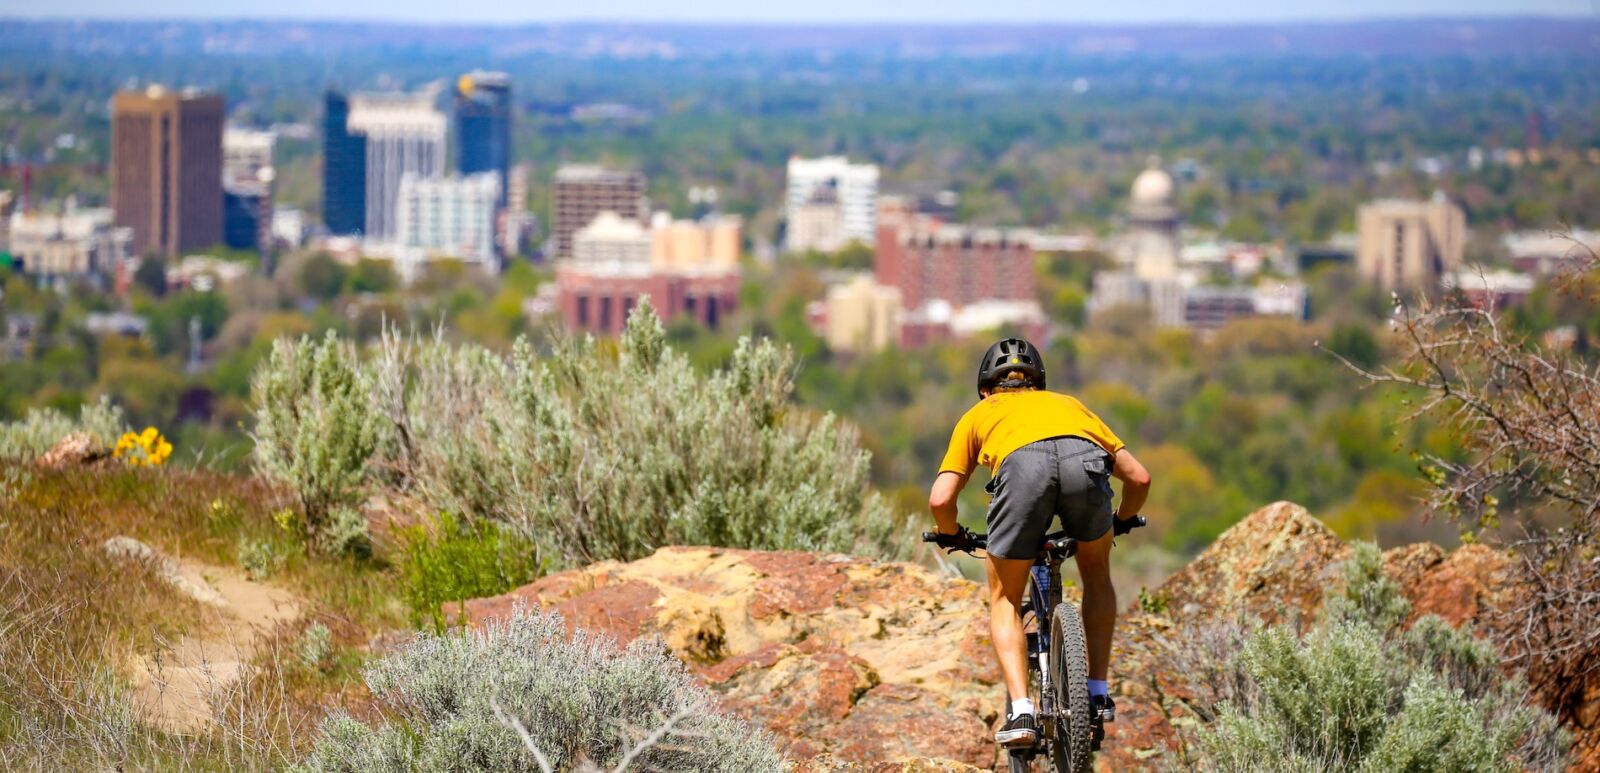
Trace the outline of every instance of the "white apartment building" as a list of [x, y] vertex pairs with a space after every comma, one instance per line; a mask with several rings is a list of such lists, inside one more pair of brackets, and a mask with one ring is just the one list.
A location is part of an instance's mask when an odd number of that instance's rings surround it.
[[261, 170], [272, 169], [274, 162], [275, 133], [232, 126], [226, 126], [223, 135], [223, 178], [225, 185], [229, 183], [248, 182], [252, 183], [261, 181]]
[[430, 177], [408, 174], [402, 177], [397, 192], [396, 221], [396, 241], [404, 248], [417, 248], [434, 255], [452, 257], [475, 263], [490, 271], [498, 271], [495, 246], [495, 219], [499, 196], [498, 173], [486, 172], [468, 176]]
[[128, 259], [132, 236], [132, 229], [115, 226], [112, 210], [105, 208], [69, 210], [58, 215], [16, 213], [12, 216], [9, 231], [9, 245], [14, 265], [24, 273], [37, 277], [52, 279], [96, 275], [107, 277], [114, 276]]
[[[797, 220], [816, 220], [814, 212], [809, 217], [799, 214], [809, 203], [835, 201], [839, 211], [840, 233], [845, 241], [856, 240], [872, 245], [876, 237], [877, 203], [880, 173], [877, 166], [870, 164], [852, 164], [845, 156], [831, 156], [813, 159], [791, 157], [787, 167], [786, 213], [791, 224]], [[807, 243], [809, 229], [798, 231], [791, 229], [787, 247], [790, 251], [821, 250], [823, 246]]]
[[351, 96], [347, 127], [349, 132], [366, 136], [366, 209], [365, 238], [374, 242], [394, 242], [399, 236], [397, 207], [402, 180], [409, 175], [422, 179], [440, 178], [445, 172], [447, 116], [435, 106], [436, 94], [429, 90], [413, 94], [356, 94]]

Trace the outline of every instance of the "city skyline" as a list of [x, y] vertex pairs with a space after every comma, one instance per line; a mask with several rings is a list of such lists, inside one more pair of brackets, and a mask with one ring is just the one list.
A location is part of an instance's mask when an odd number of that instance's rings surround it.
[[1396, 0], [1315, 0], [1290, 6], [1263, 0], [1233, 0], [1200, 6], [1169, 0], [1126, 6], [1067, 5], [1046, 0], [1001, 0], [984, 4], [965, 0], [932, 0], [917, 5], [820, 0], [802, 6], [741, 6], [731, 10], [724, 4], [698, 0], [667, 7], [641, 0], [601, 0], [577, 6], [531, 8], [501, 0], [466, 9], [415, 0], [360, 0], [333, 5], [306, 0], [248, 0], [222, 5], [195, 0], [158, 0], [132, 7], [114, 0], [65, 0], [43, 8], [16, 0], [0, 0], [0, 17], [114, 19], [291, 19], [491, 24], [604, 21], [687, 23], [841, 24], [906, 23], [1172, 23], [1229, 24], [1314, 22], [1431, 17], [1508, 17], [1531, 16], [1590, 17], [1600, 15], [1600, 0], [1458, 0]]

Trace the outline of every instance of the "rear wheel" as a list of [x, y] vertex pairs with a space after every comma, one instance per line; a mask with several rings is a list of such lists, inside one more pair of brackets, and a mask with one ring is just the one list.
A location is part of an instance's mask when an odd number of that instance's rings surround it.
[[1051, 617], [1049, 662], [1051, 687], [1057, 714], [1051, 739], [1051, 758], [1057, 773], [1088, 773], [1092, 770], [1090, 701], [1087, 684], [1087, 659], [1084, 629], [1079, 611], [1072, 603], [1057, 604]]

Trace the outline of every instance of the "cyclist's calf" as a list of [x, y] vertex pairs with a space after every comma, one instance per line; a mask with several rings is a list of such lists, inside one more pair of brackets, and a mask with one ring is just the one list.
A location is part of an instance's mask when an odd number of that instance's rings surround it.
[[1090, 679], [1103, 681], [1107, 678], [1112, 637], [1116, 617], [1117, 601], [1110, 573], [1110, 554], [1113, 535], [1109, 530], [1104, 536], [1091, 542], [1079, 542], [1076, 559], [1083, 588], [1082, 610], [1085, 630]]

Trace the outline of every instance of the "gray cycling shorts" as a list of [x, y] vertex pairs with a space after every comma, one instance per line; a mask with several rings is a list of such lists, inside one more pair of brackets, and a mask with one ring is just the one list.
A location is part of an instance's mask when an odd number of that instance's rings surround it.
[[1028, 559], [1036, 558], [1057, 515], [1067, 536], [1088, 542], [1102, 537], [1113, 524], [1111, 477], [1112, 457], [1099, 444], [1074, 436], [1040, 440], [1022, 447], [1008, 455], [985, 489], [993, 495], [987, 514], [987, 553], [1003, 558]]

